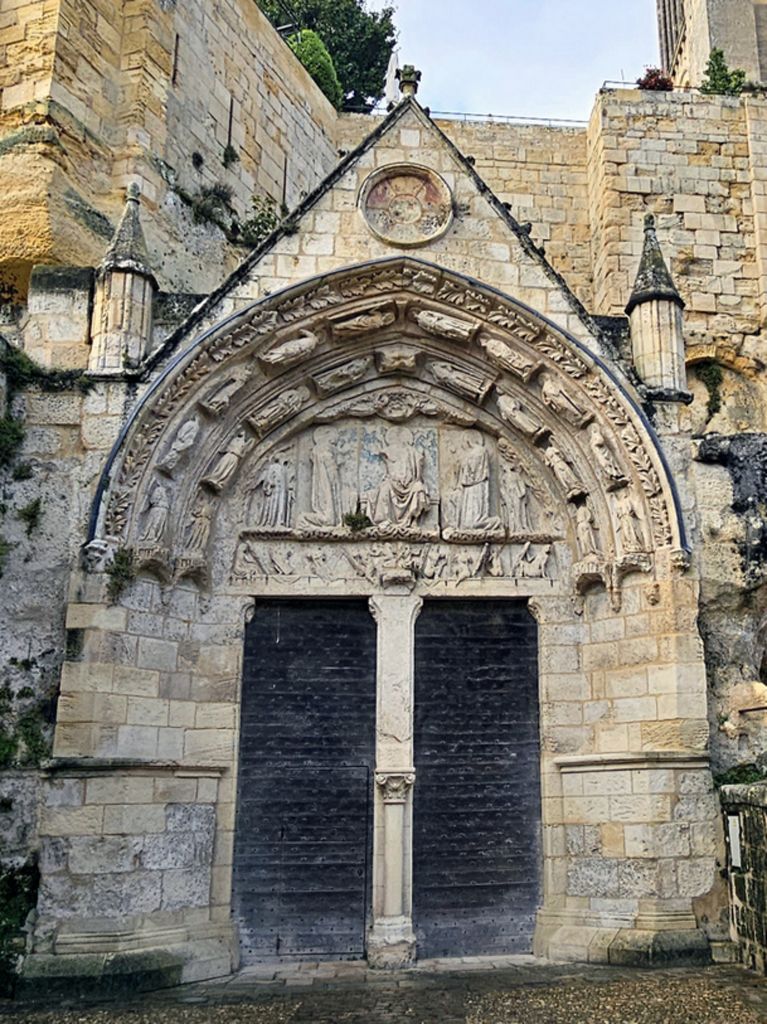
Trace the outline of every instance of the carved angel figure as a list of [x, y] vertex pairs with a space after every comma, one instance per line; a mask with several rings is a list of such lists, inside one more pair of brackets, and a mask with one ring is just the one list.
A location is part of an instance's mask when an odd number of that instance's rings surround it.
[[206, 547], [212, 522], [213, 509], [208, 501], [202, 495], [193, 507], [187, 537], [187, 547], [193, 551], [202, 551]]
[[261, 434], [299, 411], [310, 396], [308, 388], [302, 386], [284, 392], [277, 398], [249, 419], [249, 423]]
[[380, 454], [386, 465], [386, 476], [379, 486], [371, 493], [369, 500], [369, 516], [376, 525], [414, 525], [429, 507], [429, 497], [423, 479], [423, 455], [416, 451], [412, 431], [404, 427], [397, 427], [386, 430], [386, 450]]
[[479, 340], [479, 344], [486, 352], [491, 361], [500, 367], [509, 371], [526, 381], [535, 365], [500, 339], [484, 334]]
[[173, 441], [158, 466], [161, 471], [171, 474], [184, 454], [194, 445], [200, 430], [198, 421], [194, 418], [185, 422], [179, 429]]
[[590, 504], [587, 499], [576, 507], [576, 535], [582, 559], [592, 555], [601, 556], [601, 550], [598, 537], [599, 527]]
[[589, 441], [597, 463], [608, 483], [608, 487], [615, 488], [625, 485], [627, 481], [601, 429], [598, 424], [592, 423], [589, 432]]
[[234, 396], [242, 387], [252, 372], [251, 368], [241, 367], [236, 370], [224, 383], [210, 392], [202, 401], [202, 405], [214, 415], [218, 415], [227, 407]]
[[633, 553], [644, 550], [645, 546], [644, 532], [639, 514], [629, 489], [625, 489], [616, 493], [615, 506], [618, 530], [624, 554]]
[[295, 489], [291, 463], [291, 452], [284, 451], [275, 454], [263, 464], [258, 474], [251, 494], [259, 503], [256, 525], [263, 527], [278, 528], [289, 528], [291, 524]]
[[553, 440], [549, 440], [547, 447], [543, 451], [543, 458], [570, 497], [583, 492], [583, 487], [570, 464]]
[[259, 357], [262, 362], [270, 366], [285, 365], [296, 362], [309, 355], [319, 346], [319, 338], [313, 332], [303, 329], [297, 337], [288, 340], [263, 353]]
[[428, 310], [423, 310], [416, 313], [415, 318], [420, 327], [428, 333], [458, 341], [469, 341], [476, 328], [476, 324], [434, 311]]
[[563, 417], [577, 427], [583, 426], [589, 417], [589, 413], [581, 407], [567, 390], [549, 373], [541, 375], [541, 396], [544, 404], [556, 414]]
[[460, 394], [479, 402], [483, 401], [493, 383], [493, 379], [484, 376], [468, 368], [441, 361], [433, 361], [430, 366], [433, 376], [437, 382]]
[[236, 472], [244, 455], [251, 443], [245, 431], [240, 430], [232, 439], [212, 469], [202, 482], [219, 493], [229, 482]]
[[542, 429], [542, 424], [533, 417], [516, 398], [511, 395], [499, 392], [497, 400], [500, 413], [503, 419], [516, 429], [527, 436], [532, 437]]
[[144, 507], [145, 518], [142, 532], [138, 540], [144, 544], [160, 546], [164, 545], [170, 514], [170, 495], [165, 487], [158, 483], [152, 487]]

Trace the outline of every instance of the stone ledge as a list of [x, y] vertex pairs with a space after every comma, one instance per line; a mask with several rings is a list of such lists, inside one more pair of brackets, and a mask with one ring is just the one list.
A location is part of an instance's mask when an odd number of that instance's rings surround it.
[[172, 761], [163, 761], [141, 760], [126, 758], [52, 758], [42, 764], [42, 774], [47, 777], [63, 774], [76, 777], [97, 774], [106, 774], [118, 772], [132, 772], [149, 774], [172, 773], [182, 777], [221, 777], [230, 770], [227, 766], [211, 764], [198, 765]]
[[707, 768], [710, 760], [708, 753], [668, 751], [650, 751], [633, 753], [574, 755], [567, 755], [553, 759], [554, 765], [563, 773], [652, 769], [670, 768], [683, 769], [696, 769]]

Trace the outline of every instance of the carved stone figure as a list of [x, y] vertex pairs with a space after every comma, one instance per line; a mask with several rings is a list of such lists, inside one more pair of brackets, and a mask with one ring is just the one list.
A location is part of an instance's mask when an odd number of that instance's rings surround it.
[[510, 460], [508, 456], [500, 461], [500, 498], [505, 520], [505, 526], [510, 534], [524, 533], [532, 529], [530, 510], [531, 494], [524, 474], [518, 463]]
[[479, 344], [485, 351], [491, 361], [501, 368], [510, 371], [524, 381], [528, 381], [536, 366], [534, 362], [526, 358], [502, 340], [489, 335], [482, 335], [479, 340]]
[[585, 426], [593, 416], [589, 411], [582, 408], [573, 397], [553, 375], [547, 373], [542, 375], [540, 379], [541, 387], [541, 396], [544, 404], [556, 414], [562, 417], [572, 424], [578, 427]]
[[535, 437], [543, 428], [542, 424], [529, 413], [518, 399], [509, 394], [498, 392], [497, 400], [500, 414], [505, 421], [520, 432], [529, 437]]
[[310, 393], [307, 387], [302, 386], [297, 388], [288, 390], [255, 414], [250, 417], [248, 421], [259, 434], [263, 434], [289, 417], [297, 413], [310, 398]]
[[225, 382], [210, 392], [202, 399], [200, 404], [208, 411], [217, 416], [226, 409], [235, 395], [243, 386], [252, 373], [252, 368], [246, 367], [238, 367]]
[[478, 326], [475, 322], [470, 322], [438, 312], [429, 310], [422, 310], [415, 313], [415, 320], [422, 329], [428, 333], [439, 337], [443, 337], [457, 341], [466, 342], [470, 340], [474, 334]]
[[430, 365], [431, 371], [436, 381], [453, 391], [480, 404], [484, 400], [495, 380], [472, 369], [441, 361], [432, 361]]
[[112, 561], [115, 553], [116, 548], [114, 543], [101, 539], [94, 539], [82, 548], [82, 563], [84, 571], [88, 573], [94, 573], [103, 572]]
[[185, 422], [178, 430], [173, 441], [158, 464], [158, 469], [170, 475], [184, 455], [194, 444], [199, 434], [200, 426], [198, 420], [194, 418]]
[[500, 528], [500, 519], [490, 516], [490, 463], [482, 434], [477, 431], [470, 431], [462, 435], [462, 447], [458, 479], [459, 496], [457, 513], [457, 525], [459, 529], [470, 530], [491, 530]]
[[415, 370], [417, 366], [418, 349], [408, 346], [397, 345], [376, 351], [379, 373], [410, 372]]
[[547, 567], [551, 551], [551, 545], [547, 544], [537, 548], [532, 547], [530, 542], [526, 542], [515, 566], [514, 573], [518, 578], [527, 579], [549, 579], [547, 572]]
[[601, 546], [598, 538], [599, 526], [588, 499], [576, 506], [576, 535], [581, 557], [585, 558], [589, 556], [601, 556]]
[[553, 440], [549, 440], [547, 446], [543, 451], [543, 458], [565, 490], [570, 501], [584, 493], [584, 489], [569, 461], [565, 457], [559, 447]]
[[617, 461], [598, 423], [592, 423], [589, 432], [589, 441], [598, 466], [606, 480], [608, 490], [615, 490], [627, 485], [628, 482]]
[[423, 480], [424, 456], [416, 451], [412, 432], [406, 427], [394, 427], [386, 430], [386, 449], [379, 454], [386, 464], [386, 476], [379, 486], [372, 492], [368, 499], [369, 516], [376, 525], [413, 526], [429, 507], [429, 497]]
[[170, 497], [168, 491], [163, 485], [156, 483], [151, 489], [144, 507], [145, 518], [142, 531], [139, 537], [139, 543], [161, 547], [165, 544], [170, 512]]
[[313, 375], [313, 379], [320, 394], [327, 394], [356, 382], [364, 376], [372, 362], [371, 357], [367, 356], [352, 360], [337, 367]]
[[616, 493], [615, 500], [615, 507], [618, 531], [620, 537], [622, 549], [624, 554], [634, 553], [644, 551], [645, 545], [644, 530], [633, 498], [629, 489], [624, 489]]
[[190, 522], [186, 538], [186, 547], [192, 551], [202, 551], [206, 548], [212, 523], [213, 509], [206, 495], [200, 494], [197, 499], [192, 509]]
[[258, 473], [252, 492], [252, 497], [259, 506], [255, 522], [256, 526], [277, 529], [286, 529], [291, 527], [295, 492], [292, 450], [284, 450], [271, 456], [263, 465]]
[[358, 314], [352, 317], [334, 321], [332, 325], [334, 336], [341, 339], [367, 333], [390, 326], [396, 321], [397, 317], [396, 311], [390, 307], [383, 307]]
[[341, 525], [345, 510], [343, 504], [343, 489], [338, 454], [336, 445], [337, 433], [333, 428], [317, 428], [313, 434], [313, 447], [310, 455], [312, 470], [311, 499], [311, 512], [304, 514], [301, 518], [301, 526], [332, 528]]
[[203, 478], [202, 483], [217, 492], [222, 491], [236, 473], [246, 452], [251, 445], [251, 441], [244, 430], [240, 430], [231, 440], [223, 453], [218, 459], [209, 473]]
[[259, 355], [260, 362], [270, 366], [286, 366], [296, 363], [311, 354], [319, 344], [319, 338], [312, 331], [302, 330], [298, 336], [283, 342], [271, 349]]

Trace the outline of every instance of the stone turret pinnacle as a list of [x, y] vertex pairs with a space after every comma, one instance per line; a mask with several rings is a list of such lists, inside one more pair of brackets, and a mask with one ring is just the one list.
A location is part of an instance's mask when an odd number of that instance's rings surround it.
[[644, 245], [637, 275], [632, 293], [626, 308], [626, 314], [630, 316], [634, 308], [641, 303], [654, 300], [668, 300], [674, 302], [683, 309], [685, 304], [675, 286], [662, 253], [655, 229], [655, 217], [651, 214], [646, 214], [644, 224]]
[[149, 259], [144, 235], [140, 219], [140, 189], [137, 183], [131, 183], [127, 188], [125, 205], [116, 231], [102, 261], [100, 269], [102, 273], [108, 270], [130, 271], [154, 279], [154, 276], [149, 266]]
[[649, 213], [644, 221], [644, 244], [634, 288], [626, 308], [630, 321], [633, 361], [638, 374], [648, 387], [678, 395], [686, 394], [686, 377], [683, 317], [684, 302], [674, 284], [660, 248], [655, 228], [655, 218]]
[[152, 305], [157, 282], [151, 269], [139, 212], [140, 192], [138, 185], [132, 183], [127, 189], [125, 206], [116, 231], [100, 265], [95, 289], [91, 336], [92, 344], [89, 365], [91, 373], [115, 374], [139, 366], [149, 350], [152, 331]]

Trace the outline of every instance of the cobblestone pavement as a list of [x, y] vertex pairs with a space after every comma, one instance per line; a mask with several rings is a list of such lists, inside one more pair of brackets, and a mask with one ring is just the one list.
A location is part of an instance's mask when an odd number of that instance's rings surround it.
[[637, 970], [543, 963], [527, 958], [510, 958], [494, 961], [468, 958], [459, 963], [432, 961], [413, 970], [391, 973], [370, 972], [360, 964], [311, 964], [269, 970], [249, 969], [231, 978], [147, 995], [142, 1001], [118, 1005], [28, 1010], [0, 1003], [2, 1024], [261, 1024], [767, 1024], [767, 980], [733, 966], [690, 969]]

